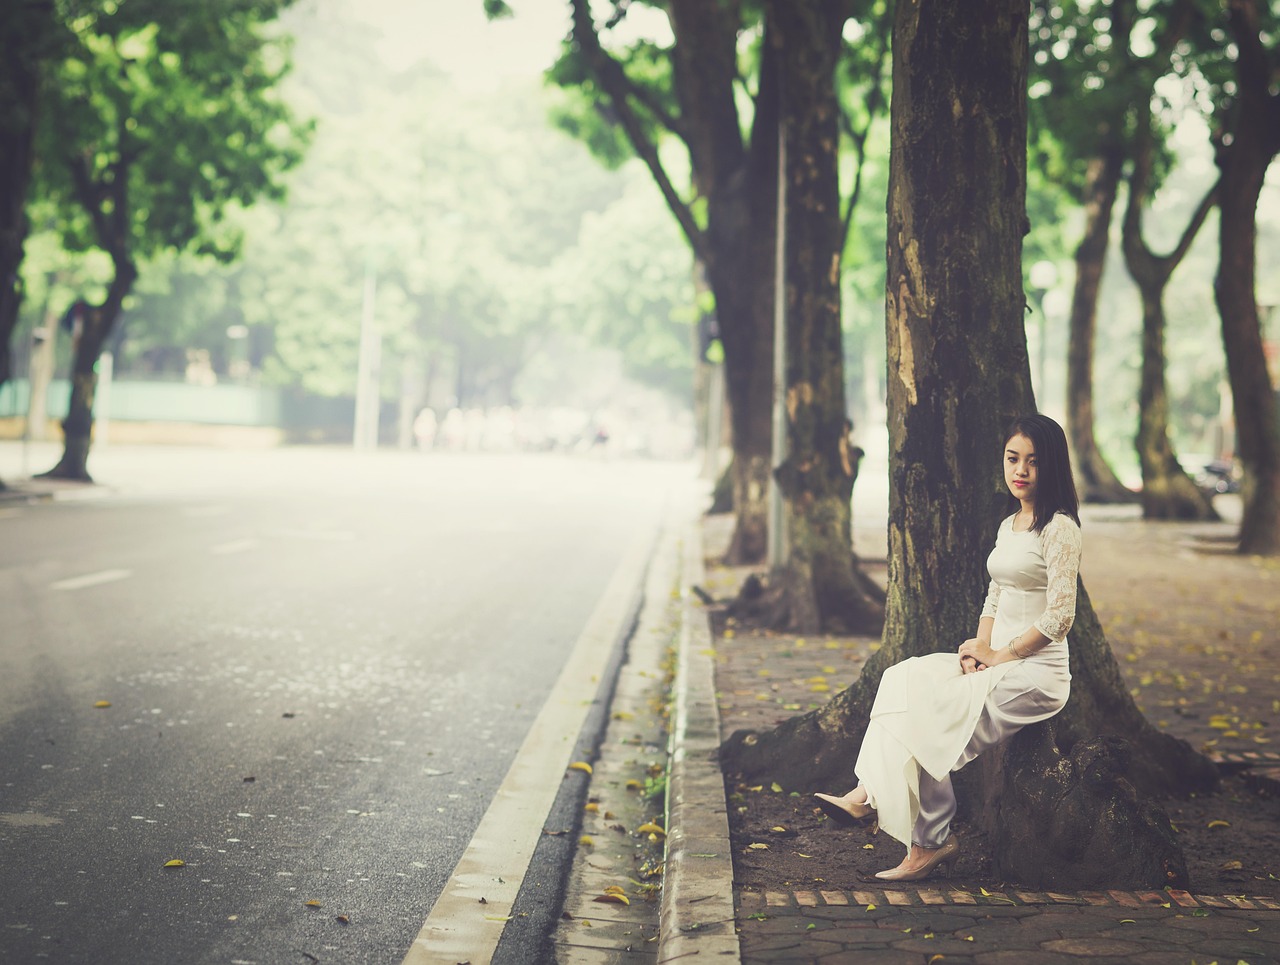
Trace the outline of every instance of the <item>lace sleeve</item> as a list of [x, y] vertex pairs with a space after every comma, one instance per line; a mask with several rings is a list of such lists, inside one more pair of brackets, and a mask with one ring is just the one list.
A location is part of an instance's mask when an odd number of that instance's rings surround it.
[[1059, 513], [1042, 531], [1042, 552], [1047, 566], [1047, 603], [1045, 611], [1035, 623], [1035, 627], [1052, 640], [1059, 641], [1067, 635], [1075, 616], [1077, 583], [1082, 547], [1081, 533], [1077, 524], [1068, 516]]
[[1000, 596], [1000, 586], [993, 578], [989, 585], [980, 616], [980, 619], [990, 617], [994, 618], [997, 612], [999, 596]]

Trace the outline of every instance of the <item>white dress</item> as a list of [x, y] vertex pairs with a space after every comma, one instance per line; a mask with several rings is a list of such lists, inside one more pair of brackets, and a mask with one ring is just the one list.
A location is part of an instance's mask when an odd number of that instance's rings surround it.
[[865, 788], [883, 831], [909, 846], [921, 811], [920, 772], [946, 785], [945, 794], [950, 795], [948, 774], [972, 760], [980, 751], [1011, 736], [1021, 726], [1054, 716], [1065, 704], [1071, 690], [1067, 633], [1074, 619], [1081, 541], [1079, 526], [1068, 515], [1058, 513], [1039, 533], [1014, 531], [1012, 516], [1003, 521], [987, 564], [991, 582], [981, 615], [994, 618], [991, 646], [999, 650], [1033, 625], [1053, 642], [1024, 659], [1002, 663], [976, 673], [963, 674], [956, 651], [911, 658], [889, 668], [882, 677], [855, 768], [859, 783]]

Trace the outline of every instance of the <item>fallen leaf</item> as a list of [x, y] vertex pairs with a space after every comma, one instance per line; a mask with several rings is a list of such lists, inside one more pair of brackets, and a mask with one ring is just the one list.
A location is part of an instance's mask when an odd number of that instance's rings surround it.
[[112, 705], [110, 701], [102, 700], [98, 700], [93, 706], [97, 709], [105, 709], [111, 707]]
[[874, 845], [869, 843], [863, 845], [863, 850], [874, 850]]
[[339, 915], [335, 916], [335, 920], [340, 924], [344, 925], [349, 925], [350, 921], [349, 917], [345, 915]]
[[599, 805], [595, 803], [587, 803], [584, 807], [584, 811], [588, 813], [599, 813]]
[[1226, 871], [1233, 870], [1242, 870], [1243, 866], [1241, 860], [1231, 860], [1224, 863], [1220, 866], [1220, 870]]
[[777, 782], [773, 782], [770, 786], [771, 790], [775, 793], [782, 793], [783, 789]]
[[569, 768], [570, 769], [583, 771], [589, 775], [593, 774], [593, 768], [589, 763], [581, 761], [570, 763]]
[[163, 867], [169, 868], [185, 867], [185, 861], [178, 859], [173, 859], [166, 862]]
[[511, 920], [513, 916], [484, 915], [484, 919], [488, 921], [502, 922], [506, 922]]
[[660, 826], [651, 822], [646, 822], [635, 829], [637, 833], [642, 833], [665, 834], [665, 830]]
[[797, 852], [796, 854], [798, 857], [805, 858], [811, 858], [814, 856]]
[[870, 912], [876, 910], [876, 905], [872, 903], [867, 905], [865, 909], [866, 912]]
[[771, 828], [771, 831], [784, 833], [788, 830], [782, 826], [775, 826]]
[[630, 779], [625, 782], [625, 788], [628, 790], [640, 790], [643, 788], [643, 784], [638, 780], [634, 779]]
[[323, 906], [320, 901], [314, 899], [304, 902], [305, 907], [315, 908], [319, 908]]
[[943, 960], [944, 956], [941, 954], [935, 954], [928, 959], [928, 965], [932, 965], [932, 963], [938, 962]]
[[579, 842], [582, 846], [593, 847], [594, 842], [592, 837], [584, 834], [580, 837]]
[[626, 905], [630, 904], [629, 898], [624, 894], [620, 893], [608, 892], [591, 899], [595, 902], [602, 903], [614, 903]]
[[1229, 822], [1222, 820], [1212, 820], [1207, 824], [1207, 828], [1211, 829], [1220, 827], [1225, 828], [1230, 826]]
[[1132, 919], [1121, 919], [1118, 923], [1136, 923], [1136, 921]]
[[754, 850], [765, 850], [769, 848], [769, 845], [764, 843], [753, 843], [748, 845], [748, 848]]

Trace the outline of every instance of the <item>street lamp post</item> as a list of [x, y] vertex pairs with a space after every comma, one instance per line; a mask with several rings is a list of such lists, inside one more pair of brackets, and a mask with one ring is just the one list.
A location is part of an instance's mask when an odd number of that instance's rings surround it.
[[1037, 366], [1034, 388], [1038, 407], [1042, 409], [1047, 395], [1046, 379], [1047, 357], [1047, 316], [1045, 310], [1045, 296], [1057, 281], [1057, 270], [1054, 262], [1042, 260], [1032, 264], [1029, 275], [1029, 281], [1037, 303], [1038, 323]]

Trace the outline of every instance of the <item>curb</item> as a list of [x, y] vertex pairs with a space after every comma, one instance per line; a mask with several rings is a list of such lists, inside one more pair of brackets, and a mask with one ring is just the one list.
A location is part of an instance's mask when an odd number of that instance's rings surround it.
[[707, 618], [689, 591], [704, 580], [699, 519], [690, 524], [684, 548], [681, 587], [682, 604], [669, 751], [670, 767], [668, 776], [666, 858], [660, 913], [658, 964], [693, 955], [717, 956], [718, 960], [735, 963], [741, 962], [735, 919], [732, 858], [723, 778], [718, 759], [720, 732], [711, 635]]

